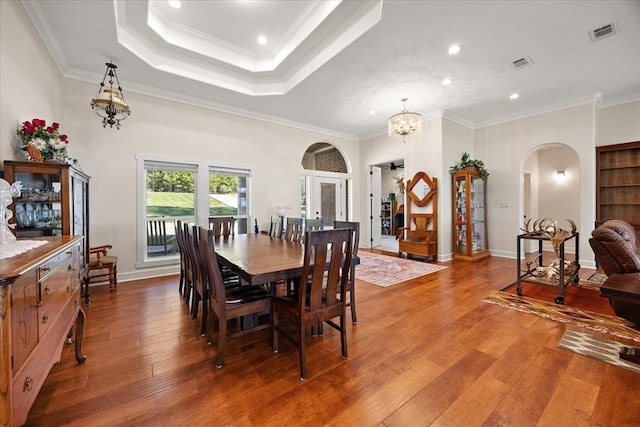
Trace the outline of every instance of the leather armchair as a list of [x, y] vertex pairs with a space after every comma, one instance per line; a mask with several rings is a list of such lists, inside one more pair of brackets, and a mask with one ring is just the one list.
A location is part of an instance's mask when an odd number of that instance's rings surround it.
[[596, 260], [606, 275], [609, 276], [615, 273], [621, 274], [632, 273], [640, 271], [640, 249], [636, 242], [636, 237], [634, 228], [626, 222], [619, 220], [608, 220], [592, 232], [592, 237], [589, 242], [596, 256]]
[[617, 220], [611, 220], [606, 222], [599, 227], [592, 231], [592, 237], [589, 242], [596, 256], [596, 260], [608, 277], [600, 289], [600, 295], [609, 298], [610, 303], [616, 315], [630, 321], [640, 328], [640, 249], [637, 245], [635, 231], [631, 225], [623, 221]]

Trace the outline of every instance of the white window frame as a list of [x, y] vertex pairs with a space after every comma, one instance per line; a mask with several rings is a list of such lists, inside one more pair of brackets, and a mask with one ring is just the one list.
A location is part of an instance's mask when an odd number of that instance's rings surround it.
[[137, 221], [136, 238], [136, 268], [140, 268], [171, 265], [179, 264], [179, 254], [160, 257], [148, 258], [146, 252], [147, 227], [146, 208], [146, 194], [145, 165], [149, 163], [165, 164], [178, 171], [183, 166], [185, 171], [195, 170], [195, 189], [194, 193], [195, 209], [194, 223], [200, 226], [208, 227], [209, 207], [209, 174], [211, 170], [218, 173], [241, 174], [247, 177], [247, 219], [249, 226], [251, 222], [251, 178], [253, 174], [253, 170], [245, 165], [226, 164], [209, 160], [172, 157], [137, 153], [135, 157], [136, 161], [136, 215]]

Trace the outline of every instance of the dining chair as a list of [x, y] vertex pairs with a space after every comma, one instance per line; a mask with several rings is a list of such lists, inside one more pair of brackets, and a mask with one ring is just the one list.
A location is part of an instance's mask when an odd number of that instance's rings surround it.
[[269, 236], [271, 237], [282, 238], [281, 217], [271, 217], [270, 224]]
[[[349, 292], [349, 301], [347, 304], [351, 311], [352, 323], [357, 325], [356, 306], [355, 277], [355, 272], [356, 264], [352, 262], [347, 283], [347, 292]], [[334, 221], [334, 229], [341, 229], [346, 228], [352, 230], [352, 243], [353, 241], [352, 257], [357, 257], [359, 244], [360, 226], [360, 222], [338, 221]]]
[[[256, 317], [261, 313], [267, 313], [271, 306], [271, 295], [259, 286], [249, 285], [229, 289], [225, 287], [215, 252], [213, 231], [202, 227], [199, 232], [198, 257], [202, 266], [208, 289], [208, 299], [206, 303], [217, 319], [218, 335], [216, 365], [219, 369], [224, 363], [226, 340], [264, 329], [269, 328], [269, 323], [258, 324], [257, 320], [254, 325], [229, 333], [227, 329], [227, 320], [252, 316]], [[207, 330], [207, 338], [209, 344], [213, 343], [213, 334], [214, 320], [212, 315]]]
[[324, 220], [322, 219], [305, 219], [304, 224], [304, 230], [307, 231], [313, 231], [324, 230]]
[[[346, 293], [348, 276], [352, 255], [352, 231], [348, 229], [335, 229], [333, 230], [313, 231], [305, 233], [304, 258], [300, 283], [294, 296], [274, 296], [272, 300], [271, 313], [271, 331], [272, 351], [278, 352], [278, 341], [280, 333], [298, 347], [301, 379], [306, 380], [305, 342], [307, 329], [323, 321], [340, 332], [342, 357], [347, 358], [346, 324], [345, 320], [346, 310]], [[281, 327], [279, 320], [280, 315], [295, 328], [295, 333], [290, 333], [290, 329]], [[334, 321], [335, 317], [339, 317], [339, 324]], [[326, 285], [326, 293], [322, 290]]]
[[235, 235], [235, 221], [234, 217], [230, 216], [226, 216], [224, 217], [209, 217], [209, 229], [214, 230], [214, 237], [224, 237], [226, 238]]
[[193, 292], [192, 293], [191, 313], [193, 321], [197, 320], [199, 310], [200, 302], [202, 302], [202, 312], [200, 334], [205, 336], [208, 313], [208, 306], [207, 302], [208, 296], [208, 291], [206, 279], [204, 273], [202, 262], [200, 258], [198, 244], [199, 246], [199, 235], [200, 228], [196, 225], [186, 226], [186, 245], [187, 253], [191, 261], [191, 275]]
[[184, 243], [182, 239], [182, 221], [174, 218], [174, 228], [176, 237], [176, 241], [178, 245], [180, 261], [180, 267], [179, 290], [179, 294], [183, 296], [183, 292], [185, 283], [185, 273], [186, 269], [185, 267], [186, 261], [184, 251]]
[[286, 220], [286, 226], [284, 234], [284, 239], [287, 240], [301, 242], [304, 235], [303, 227], [304, 223], [303, 218], [288, 217]]

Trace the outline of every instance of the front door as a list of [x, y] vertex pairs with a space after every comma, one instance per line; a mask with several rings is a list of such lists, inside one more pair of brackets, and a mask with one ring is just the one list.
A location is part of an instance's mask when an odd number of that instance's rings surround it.
[[336, 220], [344, 220], [345, 214], [345, 207], [343, 191], [343, 179], [335, 177], [321, 176], [315, 176], [313, 182], [313, 202], [310, 210], [307, 214], [307, 218], [314, 218], [323, 219], [325, 227], [331, 228]]

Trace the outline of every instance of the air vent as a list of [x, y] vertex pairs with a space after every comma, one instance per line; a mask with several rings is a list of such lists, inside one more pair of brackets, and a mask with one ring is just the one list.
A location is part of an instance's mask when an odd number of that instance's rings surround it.
[[616, 34], [616, 26], [614, 22], [610, 24], [606, 25], [596, 29], [589, 32], [590, 37], [593, 43], [594, 42], [602, 39]]
[[512, 64], [516, 69], [520, 69], [534, 63], [529, 56], [525, 56], [512, 62]]

